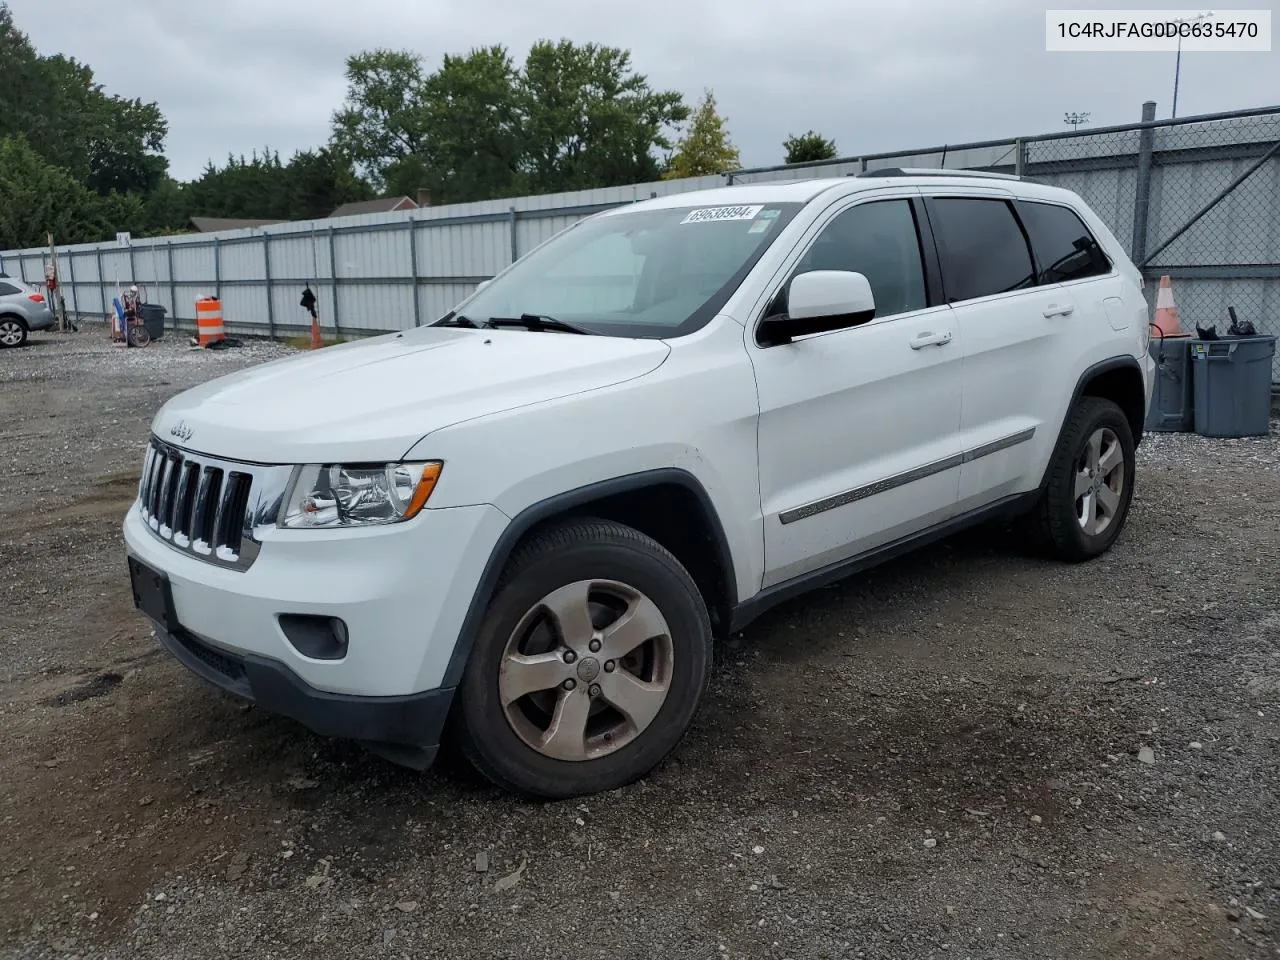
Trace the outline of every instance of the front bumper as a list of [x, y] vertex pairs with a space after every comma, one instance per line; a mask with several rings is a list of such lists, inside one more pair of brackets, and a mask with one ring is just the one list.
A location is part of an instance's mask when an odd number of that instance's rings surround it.
[[364, 697], [329, 693], [310, 686], [283, 664], [259, 656], [233, 653], [204, 644], [183, 628], [171, 632], [156, 623], [156, 635], [164, 647], [189, 670], [218, 689], [258, 705], [270, 712], [298, 721], [316, 734], [361, 742], [372, 751], [402, 765], [418, 769], [429, 768], [437, 753], [453, 696], [453, 689], [439, 689], [406, 696]]
[[[321, 734], [434, 753], [453, 692], [443, 682], [469, 606], [493, 545], [509, 521], [498, 509], [487, 506], [426, 510], [407, 524], [343, 531], [269, 531], [249, 569], [231, 569], [202, 560], [161, 540], [145, 523], [135, 503], [126, 516], [123, 530], [129, 557], [162, 576], [166, 610], [151, 613], [162, 644], [188, 668], [216, 687], [299, 721]], [[342, 619], [349, 640], [341, 659], [318, 659], [305, 655], [291, 642], [279, 619], [288, 614]]]

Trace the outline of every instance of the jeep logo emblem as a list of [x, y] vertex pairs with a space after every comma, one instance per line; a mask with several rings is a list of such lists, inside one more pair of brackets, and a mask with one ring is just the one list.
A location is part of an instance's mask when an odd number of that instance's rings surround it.
[[182, 441], [187, 441], [192, 435], [192, 429], [186, 425], [185, 422], [181, 420], [170, 428], [170, 435]]

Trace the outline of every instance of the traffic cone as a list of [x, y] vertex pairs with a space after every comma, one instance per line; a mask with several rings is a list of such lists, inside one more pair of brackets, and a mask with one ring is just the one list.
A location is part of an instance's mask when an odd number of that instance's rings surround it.
[[1171, 279], [1167, 274], [1160, 278], [1155, 307], [1154, 325], [1163, 337], [1182, 336], [1171, 284]]

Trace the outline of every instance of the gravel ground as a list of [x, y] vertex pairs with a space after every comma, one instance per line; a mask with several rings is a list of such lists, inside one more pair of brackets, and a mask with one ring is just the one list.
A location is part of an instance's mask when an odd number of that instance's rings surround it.
[[166, 340], [138, 352], [111, 349], [98, 333], [38, 336], [28, 349], [0, 352], [1, 565], [6, 584], [0, 641], [0, 956], [15, 958], [382, 957], [893, 958], [1231, 958], [1280, 956], [1280, 786], [1280, 424], [1268, 439], [1225, 441], [1159, 434], [1143, 445], [1132, 521], [1111, 554], [1075, 568], [1025, 556], [1001, 530], [978, 530], [775, 610], [724, 647], [709, 705], [677, 756], [644, 783], [579, 803], [527, 804], [491, 789], [453, 759], [415, 775], [218, 695], [162, 654], [128, 600], [118, 525], [133, 494], [148, 420], [164, 398], [201, 380], [289, 352], [269, 343], [211, 356]]

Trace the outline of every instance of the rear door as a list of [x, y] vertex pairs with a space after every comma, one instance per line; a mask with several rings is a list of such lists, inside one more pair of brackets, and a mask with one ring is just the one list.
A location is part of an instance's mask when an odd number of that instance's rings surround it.
[[1063, 378], [1079, 370], [1072, 353], [1077, 313], [1076, 293], [1070, 286], [1052, 281], [1053, 271], [1039, 266], [1012, 194], [1001, 189], [976, 187], [970, 190], [931, 193], [926, 204], [938, 247], [945, 296], [954, 311], [964, 349], [965, 383], [960, 428], [963, 457], [957, 505], [961, 513], [1037, 486], [1044, 462], [1044, 448], [1056, 441], [1065, 389], [1069, 397], [1073, 384], [1063, 385]]

